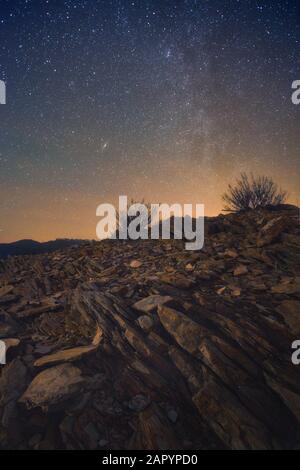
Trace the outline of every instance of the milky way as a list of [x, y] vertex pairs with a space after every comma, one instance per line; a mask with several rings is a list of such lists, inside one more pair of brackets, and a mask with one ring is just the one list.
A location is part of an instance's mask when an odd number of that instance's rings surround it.
[[299, 182], [300, 168], [299, 107], [291, 104], [292, 82], [300, 78], [299, 39], [299, 14], [296, 1], [206, 1], [190, 0], [174, 1], [78, 0], [68, 1], [2, 0], [0, 8], [0, 78], [7, 84], [7, 104], [0, 107], [0, 242], [29, 237], [44, 240], [57, 237], [95, 237], [96, 207], [102, 202], [115, 202], [121, 193], [137, 199], [145, 198], [151, 202], [170, 202], [205, 203], [207, 214], [217, 214], [222, 208], [221, 196], [227, 185], [242, 171], [269, 175], [290, 192], [290, 201], [296, 203], [300, 197]]

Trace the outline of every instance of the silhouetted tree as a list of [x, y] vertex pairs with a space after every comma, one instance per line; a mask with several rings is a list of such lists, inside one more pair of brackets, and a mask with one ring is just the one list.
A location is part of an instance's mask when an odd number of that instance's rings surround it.
[[249, 178], [246, 173], [242, 173], [239, 179], [236, 180], [236, 184], [233, 186], [229, 184], [227, 192], [223, 196], [223, 200], [225, 203], [224, 211], [229, 212], [239, 212], [254, 209], [259, 207], [276, 206], [285, 202], [287, 198], [287, 192], [282, 190], [271, 178], [264, 176], [260, 176], [256, 177], [252, 175]]

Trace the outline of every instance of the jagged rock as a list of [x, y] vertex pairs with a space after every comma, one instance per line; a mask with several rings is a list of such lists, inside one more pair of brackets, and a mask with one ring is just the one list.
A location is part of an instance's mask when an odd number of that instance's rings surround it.
[[185, 267], [186, 271], [192, 271], [190, 272], [194, 271], [195, 267], [190, 263], [188, 263]]
[[153, 406], [140, 413], [139, 418], [137, 431], [131, 443], [130, 448], [137, 450], [172, 450], [178, 449], [179, 443], [175, 432], [167, 420], [162, 415], [159, 411], [156, 406]]
[[290, 410], [298, 420], [299, 422], [300, 418], [300, 395], [289, 389], [284, 385], [273, 379], [269, 376], [266, 373], [266, 378], [267, 382], [274, 391], [281, 397], [283, 401]]
[[279, 307], [277, 307], [277, 311], [281, 314], [282, 314], [285, 321], [289, 326], [294, 335], [299, 335], [300, 333], [300, 301], [292, 300], [286, 300], [281, 303]]
[[151, 317], [150, 317], [146, 315], [139, 317], [138, 320], [137, 319], [139, 325], [144, 331], [149, 332], [153, 327], [154, 323]]
[[225, 249], [224, 255], [229, 257], [233, 259], [236, 259], [238, 256], [238, 254], [236, 250], [228, 249], [226, 251]]
[[227, 288], [228, 287], [224, 286], [223, 287], [217, 290], [217, 294], [220, 295], [221, 295], [226, 292]]
[[261, 229], [259, 235], [257, 239], [257, 246], [260, 247], [267, 245], [273, 242], [280, 234], [291, 226], [291, 218], [284, 216], [278, 216], [280, 217], [273, 218], [266, 223]]
[[133, 260], [130, 264], [130, 267], [136, 269], [142, 266], [142, 262], [137, 260]]
[[39, 367], [51, 364], [62, 362], [72, 362], [78, 360], [87, 355], [97, 350], [101, 341], [102, 335], [102, 330], [98, 327], [92, 342], [90, 345], [77, 347], [60, 351], [50, 355], [45, 356], [37, 360], [34, 364], [34, 366]]
[[47, 369], [36, 376], [31, 383], [25, 392], [19, 400], [20, 403], [24, 403], [28, 408], [41, 407], [45, 409], [52, 405], [55, 405], [73, 396], [81, 390], [85, 382], [80, 369], [70, 364], [64, 364]]
[[194, 397], [194, 402], [200, 414], [205, 417], [221, 440], [231, 449], [242, 450], [250, 449], [255, 450], [268, 449], [272, 449], [272, 444], [271, 440], [268, 436], [268, 432], [264, 425], [260, 422], [244, 408], [231, 392], [227, 388], [222, 386], [212, 378]]
[[248, 269], [247, 266], [243, 265], [241, 265], [237, 266], [234, 270], [234, 276], [240, 276], [244, 275], [248, 273]]
[[173, 309], [163, 306], [159, 306], [158, 310], [158, 314], [161, 322], [164, 327], [174, 338], [179, 345], [184, 349], [192, 354], [196, 354], [199, 348], [200, 342], [203, 337], [207, 332], [205, 328], [196, 323], [190, 319], [185, 315]]
[[156, 310], [159, 305], [166, 305], [171, 303], [173, 299], [169, 296], [152, 295], [137, 302], [133, 305], [133, 308], [139, 311], [146, 313], [150, 313]]
[[148, 407], [151, 401], [150, 401], [149, 397], [145, 397], [144, 395], [136, 395], [136, 396], [132, 398], [128, 404], [128, 406], [131, 410], [139, 412], [143, 410]]
[[171, 285], [177, 287], [177, 288], [188, 289], [192, 287], [194, 283], [194, 281], [183, 276], [179, 274], [164, 274], [159, 277], [161, 281]]
[[171, 422], [175, 424], [177, 422], [178, 418], [178, 414], [174, 409], [170, 409], [167, 414], [168, 417]]
[[57, 304], [54, 300], [54, 303], [51, 299], [47, 299], [45, 302], [38, 306], [29, 308], [24, 308], [26, 309], [22, 310], [16, 314], [17, 318], [28, 318], [41, 315], [41, 314], [49, 312], [56, 312], [62, 310], [63, 310], [63, 306], [61, 304]]

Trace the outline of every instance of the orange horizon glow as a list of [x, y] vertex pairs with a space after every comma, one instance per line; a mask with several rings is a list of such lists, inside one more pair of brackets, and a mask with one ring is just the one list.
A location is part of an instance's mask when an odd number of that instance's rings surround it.
[[[118, 196], [114, 188], [114, 192], [103, 195], [90, 192], [84, 193], [73, 191], [58, 191], [47, 188], [32, 189], [28, 188], [19, 189], [17, 193], [9, 188], [0, 188], [1, 201], [4, 197], [14, 199], [14, 211], [6, 211], [5, 217], [0, 222], [0, 243], [7, 243], [24, 239], [31, 239], [41, 242], [57, 239], [67, 238], [72, 239], [96, 239], [96, 225], [99, 220], [96, 216], [96, 209], [100, 203], [110, 203], [118, 207]], [[129, 199], [140, 200], [145, 199], [148, 203], [189, 204], [205, 204], [205, 216], [217, 216], [223, 211], [222, 196], [230, 182], [234, 182], [235, 177], [228, 179], [216, 175], [214, 184], [211, 175], [207, 190], [200, 183], [202, 178], [194, 172], [188, 171], [190, 179], [184, 178], [180, 187], [169, 185], [164, 186], [158, 182], [150, 187], [148, 180], [146, 186], [143, 177], [134, 188], [128, 181], [120, 186], [120, 195], [127, 195]], [[283, 187], [290, 189], [288, 202], [297, 205], [300, 195], [296, 175], [289, 176], [289, 184], [284, 184], [285, 178], [274, 175], [270, 175]], [[180, 181], [178, 175], [174, 181]]]

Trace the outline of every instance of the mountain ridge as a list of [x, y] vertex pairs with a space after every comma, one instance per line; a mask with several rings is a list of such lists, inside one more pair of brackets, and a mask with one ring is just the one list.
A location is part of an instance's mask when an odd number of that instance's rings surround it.
[[86, 240], [74, 239], [60, 239], [52, 240], [45, 242], [41, 242], [31, 239], [23, 239], [8, 243], [0, 243], [0, 258], [4, 259], [10, 256], [27, 255], [40, 254], [48, 252], [57, 251], [55, 250], [66, 248], [70, 246], [81, 244], [86, 242]]

